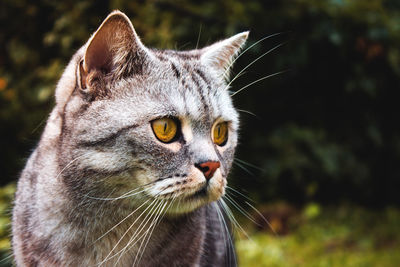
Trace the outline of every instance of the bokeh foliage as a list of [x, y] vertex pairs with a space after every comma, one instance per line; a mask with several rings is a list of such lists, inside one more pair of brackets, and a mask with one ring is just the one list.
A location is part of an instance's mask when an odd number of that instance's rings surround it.
[[248, 190], [254, 198], [261, 201], [281, 199], [297, 203], [312, 201], [327, 202], [349, 201], [370, 205], [400, 204], [400, 170], [400, 137], [398, 123], [399, 108], [400, 44], [400, 3], [395, 0], [326, 0], [245, 1], [231, 0], [206, 1], [166, 0], [142, 1], [52, 1], [2, 0], [0, 6], [0, 23], [2, 27], [0, 34], [0, 133], [2, 184], [15, 181], [27, 157], [37, 142], [49, 111], [54, 104], [54, 88], [66, 64], [72, 55], [89, 37], [111, 10], [120, 9], [128, 15], [145, 44], [155, 47], [189, 49], [205, 45], [243, 30], [251, 30], [249, 45], [270, 34], [282, 33], [260, 43], [239, 59], [233, 74], [237, 73], [253, 60], [276, 45], [286, 42], [284, 45], [256, 62], [231, 85], [236, 90], [263, 76], [283, 70], [290, 71], [251, 86], [233, 98], [237, 107], [255, 113], [256, 117], [242, 112], [241, 142], [237, 158], [258, 166], [261, 170], [250, 167], [239, 161], [238, 165], [248, 168], [255, 175], [249, 175], [237, 166], [233, 174], [232, 185]]
[[[283, 200], [298, 205], [311, 202], [330, 204], [352, 202], [372, 207], [395, 206], [400, 204], [400, 130], [398, 126], [400, 85], [400, 2], [396, 0], [252, 0], [248, 1], [230, 0], [200, 1], [176, 0], [51, 1], [1, 0], [0, 8], [0, 134], [2, 185], [15, 182], [28, 156], [38, 141], [49, 112], [54, 104], [54, 88], [65, 66], [73, 54], [89, 37], [111, 10], [120, 9], [130, 17], [143, 42], [150, 47], [188, 49], [202, 46], [244, 30], [251, 30], [249, 45], [271, 34], [282, 33], [260, 43], [239, 58], [233, 72], [233, 76], [262, 54], [279, 44], [283, 45], [254, 63], [232, 85], [233, 92], [264, 76], [284, 70], [289, 71], [253, 85], [233, 97], [235, 104], [241, 110], [242, 126], [236, 164], [229, 185], [248, 194], [259, 204], [272, 201]], [[254, 232], [253, 238], [256, 244], [246, 240], [239, 241], [238, 250], [242, 266], [294, 266], [308, 264], [308, 266], [389, 266], [398, 262], [399, 232], [399, 211], [392, 208], [386, 208], [382, 211], [369, 211], [362, 208], [327, 209], [316, 204], [306, 207], [300, 223], [290, 228], [292, 234], [281, 238]], [[8, 237], [10, 204], [15, 185], [11, 184], [0, 189], [0, 253], [9, 253]], [[0, 263], [9, 265], [10, 259]], [[245, 110], [257, 114], [252, 116]]]
[[399, 224], [400, 214], [398, 210], [390, 208], [379, 211], [372, 211], [357, 207], [343, 206], [339, 208], [325, 207], [319, 212], [310, 214], [309, 210], [319, 206], [315, 204], [311, 204], [304, 208], [302, 212], [292, 217], [291, 222], [291, 234], [282, 236], [276, 236], [258, 232], [251, 235], [251, 239], [240, 239], [237, 244], [240, 266], [278, 267], [282, 266], [293, 267], [297, 266], [318, 267], [339, 267], [344, 266], [348, 267], [371, 266], [393, 267], [397, 266], [400, 259], [399, 249], [400, 245], [400, 228]]

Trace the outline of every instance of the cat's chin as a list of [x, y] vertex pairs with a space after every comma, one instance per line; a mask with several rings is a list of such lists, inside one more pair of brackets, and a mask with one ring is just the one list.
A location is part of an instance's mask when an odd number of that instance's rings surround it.
[[193, 166], [188, 172], [187, 175], [177, 175], [164, 179], [159, 179], [155, 176], [144, 172], [139, 172], [135, 173], [135, 178], [145, 185], [149, 179], [154, 180], [146, 191], [146, 195], [150, 198], [148, 203], [153, 203], [153, 199], [157, 203], [166, 203], [164, 211], [168, 214], [183, 214], [191, 212], [212, 202], [217, 201], [225, 194], [225, 190], [227, 183], [226, 177], [223, 174], [220, 169], [217, 169], [211, 178], [207, 179], [201, 171]]
[[173, 203], [166, 213], [167, 215], [172, 216], [177, 216], [190, 213], [193, 212], [198, 209], [215, 201], [218, 201], [222, 196], [218, 198], [212, 201], [211, 201], [207, 198], [199, 198], [188, 200], [182, 201], [179, 205], [175, 205]]
[[225, 188], [226, 182], [222, 187], [220, 186], [216, 187], [208, 183], [195, 192], [188, 196], [187, 195], [179, 197], [174, 200], [167, 200], [172, 202], [166, 213], [172, 215], [186, 214], [194, 211], [198, 209], [203, 206], [207, 205], [213, 202], [217, 201], [222, 198], [225, 193]]

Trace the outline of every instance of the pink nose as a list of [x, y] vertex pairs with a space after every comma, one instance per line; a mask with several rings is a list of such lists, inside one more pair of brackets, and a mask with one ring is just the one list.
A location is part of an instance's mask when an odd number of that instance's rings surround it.
[[216, 161], [209, 161], [199, 164], [195, 164], [195, 168], [196, 167], [201, 171], [202, 171], [206, 179], [208, 180], [213, 177], [213, 175], [215, 172], [220, 166], [220, 162]]

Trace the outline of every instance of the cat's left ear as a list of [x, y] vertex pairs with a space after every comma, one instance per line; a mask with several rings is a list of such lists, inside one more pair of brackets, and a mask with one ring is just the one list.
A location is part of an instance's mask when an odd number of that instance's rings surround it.
[[200, 60], [201, 60], [203, 64], [212, 68], [225, 78], [228, 79], [230, 69], [233, 61], [238, 54], [248, 38], [249, 32], [247, 31], [235, 35], [229, 38], [219, 42], [215, 43], [210, 46], [203, 48]]
[[119, 11], [114, 11], [106, 18], [98, 29], [88, 41], [83, 59], [80, 63], [79, 70], [80, 76], [81, 88], [91, 87], [91, 82], [103, 79], [97, 76], [110, 77], [116, 79], [130, 75], [134, 73], [140, 73], [147, 58], [149, 57], [147, 49], [141, 42], [133, 27], [132, 23], [126, 15]]

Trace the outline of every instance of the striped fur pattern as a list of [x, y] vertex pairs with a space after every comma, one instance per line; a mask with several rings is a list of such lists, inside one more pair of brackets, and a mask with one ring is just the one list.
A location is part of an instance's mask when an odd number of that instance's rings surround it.
[[[16, 266], [235, 266], [235, 259], [231, 239], [217, 202], [224, 193], [237, 142], [238, 117], [226, 88], [226, 80], [230, 65], [247, 38], [248, 32], [242, 33], [202, 49], [189, 51], [163, 51], [146, 48], [141, 42], [130, 21], [122, 12], [112, 12], [89, 40], [73, 57], [56, 87], [56, 105], [50, 115], [40, 142], [30, 157], [19, 180], [13, 215], [13, 248]], [[150, 121], [163, 117], [176, 118], [179, 122], [180, 139], [170, 143], [162, 143], [154, 136]], [[221, 121], [228, 122], [228, 141], [223, 147], [214, 144], [211, 137], [212, 126]], [[220, 166], [207, 183], [203, 173], [194, 165], [208, 161], [220, 162]]]

